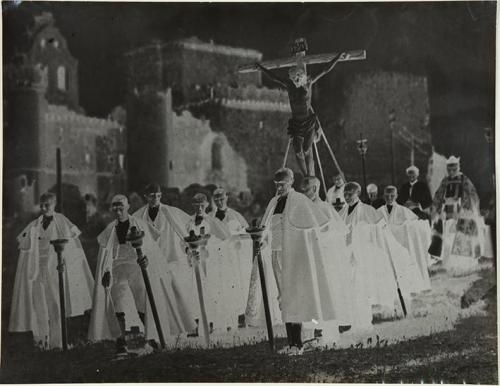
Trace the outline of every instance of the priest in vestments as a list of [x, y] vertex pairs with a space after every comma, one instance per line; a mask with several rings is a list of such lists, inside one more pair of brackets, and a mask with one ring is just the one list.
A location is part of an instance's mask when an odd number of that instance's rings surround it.
[[[200, 250], [200, 269], [205, 298], [205, 303], [209, 325], [211, 330], [225, 331], [229, 328], [237, 327], [237, 311], [240, 305], [235, 300], [229, 288], [229, 284], [233, 278], [232, 263], [228, 260], [232, 257], [225, 253], [224, 242], [231, 237], [230, 231], [221, 221], [206, 213], [208, 205], [208, 200], [205, 194], [199, 193], [194, 196], [192, 201], [195, 212], [186, 225], [186, 233], [188, 234], [193, 230], [198, 236], [203, 228], [205, 233], [211, 236], [207, 243], [207, 247]], [[191, 289], [193, 305], [197, 320], [201, 320], [199, 303], [194, 272], [192, 271]], [[189, 259], [191, 251], [187, 250]], [[241, 302], [246, 301], [242, 298]]]
[[479, 198], [472, 181], [460, 171], [460, 159], [452, 155], [447, 161], [447, 171], [448, 175], [444, 178], [435, 194], [432, 207], [432, 215], [434, 222], [442, 222], [442, 251], [430, 249], [431, 253], [441, 257], [445, 268], [451, 275], [458, 276], [468, 274], [479, 269], [479, 259], [482, 253], [482, 248], [479, 230]]
[[410, 295], [418, 291], [418, 283], [414, 280], [417, 273], [416, 263], [411, 259], [407, 250], [397, 242], [387, 228], [387, 224], [381, 213], [371, 206], [363, 203], [359, 199], [361, 188], [359, 184], [353, 182], [346, 184], [345, 196], [348, 206], [339, 213], [350, 229], [347, 239], [347, 245], [352, 248], [352, 253], [359, 267], [355, 280], [365, 282], [366, 290], [371, 305], [380, 307], [384, 313], [394, 314], [399, 313], [402, 308], [397, 289], [399, 288], [407, 308], [410, 303]]
[[[13, 290], [10, 317], [8, 331], [13, 332], [32, 332], [35, 345], [43, 349], [62, 348], [62, 343], [59, 292], [58, 270], [63, 270], [65, 289], [66, 317], [77, 316], [92, 308], [92, 290], [94, 283], [86, 258], [78, 237], [80, 233], [79, 229], [62, 214], [55, 212], [56, 198], [53, 193], [44, 193], [40, 199], [40, 207], [42, 215], [30, 223], [17, 238], [19, 245], [19, 254]], [[50, 242], [57, 239], [68, 239], [62, 254], [64, 260], [63, 264], [59, 266], [56, 252]]]
[[293, 355], [303, 353], [302, 330], [302, 323], [314, 320], [328, 321], [336, 319], [334, 288], [331, 283], [330, 266], [329, 258], [325, 254], [321, 239], [321, 233], [331, 227], [335, 227], [336, 220], [332, 220], [315, 205], [304, 195], [295, 191], [292, 187], [294, 176], [292, 171], [286, 167], [277, 171], [274, 178], [277, 194], [270, 202], [263, 217], [262, 222], [266, 229], [267, 243], [271, 245], [271, 255], [273, 270], [279, 293], [279, 302], [282, 320], [286, 325], [288, 344], [281, 352]]
[[429, 220], [430, 218], [429, 214], [425, 212], [432, 204], [432, 197], [427, 183], [423, 181], [418, 181], [419, 173], [419, 169], [413, 165], [406, 168], [406, 173], [408, 177], [408, 181], [401, 186], [399, 190], [397, 202], [401, 205], [403, 205], [414, 212], [420, 219]]
[[431, 290], [431, 285], [428, 270], [429, 257], [427, 252], [431, 237], [431, 230], [427, 220], [420, 220], [418, 216], [411, 210], [397, 203], [398, 192], [396, 187], [392, 186], [387, 186], [384, 191], [384, 196], [386, 204], [378, 209], [383, 216], [390, 230], [398, 242], [407, 249], [411, 257], [417, 264], [420, 276], [417, 282], [421, 291]]
[[228, 196], [227, 192], [221, 188], [217, 188], [213, 194], [213, 198], [215, 205], [215, 209], [211, 214], [225, 225], [231, 234], [231, 237], [226, 240], [223, 245], [228, 271], [232, 271], [232, 275], [227, 278], [227, 287], [228, 295], [232, 295], [233, 301], [239, 305], [237, 310], [238, 326], [245, 327], [245, 315], [246, 301], [248, 298], [253, 257], [253, 251], [252, 242], [246, 230], [249, 226], [247, 222], [243, 216], [235, 210], [227, 206]]

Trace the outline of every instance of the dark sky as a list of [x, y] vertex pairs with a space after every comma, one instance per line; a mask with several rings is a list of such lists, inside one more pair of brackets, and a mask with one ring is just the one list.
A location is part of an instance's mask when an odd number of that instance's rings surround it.
[[81, 104], [90, 115], [104, 116], [124, 99], [124, 80], [121, 54], [127, 50], [154, 39], [168, 40], [183, 37], [197, 36], [203, 40], [213, 39], [217, 43], [258, 49], [269, 59], [288, 55], [288, 42], [299, 35], [308, 38], [310, 53], [364, 48], [368, 53], [368, 60], [364, 62], [361, 69], [395, 69], [428, 74], [434, 99], [435, 115], [453, 115], [459, 105], [470, 106], [469, 99], [478, 101], [476, 114], [492, 121], [494, 108], [495, 2], [397, 3], [307, 3], [203, 3], [61, 3], [29, 2], [16, 6], [3, 2], [4, 47], [4, 60], [8, 60], [20, 42], [26, 38], [26, 29], [33, 21], [33, 16], [44, 11], [52, 12], [59, 28], [67, 40], [70, 51], [79, 61]]

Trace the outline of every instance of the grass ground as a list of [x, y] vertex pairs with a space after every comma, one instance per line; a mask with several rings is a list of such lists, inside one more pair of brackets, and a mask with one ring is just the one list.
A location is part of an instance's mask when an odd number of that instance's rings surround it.
[[[115, 346], [110, 342], [77, 347], [67, 353], [56, 351], [43, 352], [30, 350], [8, 350], [2, 359], [1, 383], [126, 382], [309, 382], [432, 383], [464, 383], [498, 384], [496, 310], [496, 297], [489, 295], [485, 304], [486, 313], [462, 319], [453, 330], [437, 333], [387, 346], [361, 349], [352, 348], [311, 352], [299, 357], [289, 357], [270, 352], [268, 345], [264, 342], [253, 345], [205, 350], [184, 349], [175, 351], [154, 353], [150, 355], [122, 361], [112, 361]], [[466, 294], [473, 302], [484, 294], [490, 280], [481, 278], [483, 290], [479, 291], [480, 284], [471, 289], [476, 293]]]
[[[375, 326], [376, 332], [387, 337], [392, 331], [393, 342], [386, 347], [350, 348], [310, 352], [298, 357], [289, 357], [270, 352], [268, 344], [263, 342], [236, 347], [199, 350], [188, 348], [156, 353], [133, 359], [114, 361], [114, 345], [111, 341], [88, 345], [83, 343], [88, 321], [88, 317], [74, 318], [69, 321], [70, 342], [81, 342], [66, 353], [58, 351], [38, 351], [33, 349], [29, 334], [6, 334], [11, 289], [16, 258], [11, 252], [14, 245], [3, 243], [2, 351], [0, 383], [135, 382], [290, 382], [409, 383], [463, 383], [498, 384], [497, 327], [496, 291], [489, 291], [497, 281], [491, 269], [473, 277], [444, 281], [436, 275], [433, 279], [434, 295], [423, 298], [426, 307], [415, 308], [419, 315], [409, 320], [381, 322]], [[448, 327], [435, 315], [440, 310], [454, 320]], [[277, 347], [284, 346], [284, 339], [277, 339]], [[436, 326], [429, 334], [429, 326], [433, 322]], [[426, 330], [422, 334], [415, 333], [415, 329]], [[437, 328], [445, 325], [445, 330]]]

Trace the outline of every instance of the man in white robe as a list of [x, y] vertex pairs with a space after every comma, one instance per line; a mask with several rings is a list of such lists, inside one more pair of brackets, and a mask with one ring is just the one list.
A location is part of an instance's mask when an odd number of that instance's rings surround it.
[[[193, 205], [195, 212], [186, 225], [186, 234], [194, 231], [196, 235], [200, 235], [202, 227], [205, 234], [211, 235], [206, 248], [200, 249], [200, 269], [204, 291], [205, 303], [210, 330], [226, 331], [228, 328], [237, 327], [237, 311], [239, 307], [235, 302], [228, 285], [232, 280], [232, 272], [228, 254], [224, 253], [223, 242], [231, 237], [230, 231], [221, 221], [206, 213], [208, 205], [208, 200], [205, 194], [199, 193], [193, 197]], [[199, 323], [201, 313], [194, 274], [192, 273], [191, 298], [197, 321]], [[189, 259], [191, 258], [189, 249], [187, 249]]]
[[231, 266], [232, 275], [228, 279], [228, 290], [233, 296], [233, 301], [240, 306], [237, 308], [238, 327], [245, 327], [245, 314], [246, 301], [248, 298], [253, 257], [252, 254], [252, 242], [246, 231], [249, 225], [243, 216], [235, 210], [227, 206], [228, 196], [226, 190], [219, 188], [213, 192], [213, 198], [215, 205], [215, 210], [210, 214], [225, 225], [231, 234], [230, 238], [226, 240], [223, 244], [227, 264]]
[[326, 201], [331, 204], [338, 203], [345, 203], [344, 192], [345, 182], [341, 174], [339, 174], [334, 177], [334, 185], [328, 189], [326, 197]]
[[335, 220], [330, 218], [315, 205], [304, 195], [295, 191], [292, 187], [294, 176], [292, 171], [286, 167], [277, 171], [274, 178], [278, 194], [270, 201], [262, 221], [266, 229], [267, 242], [271, 245], [273, 270], [279, 293], [279, 301], [282, 320], [286, 325], [288, 344], [281, 352], [294, 355], [303, 353], [302, 331], [302, 323], [314, 320], [330, 321], [336, 318], [334, 287], [331, 282], [330, 267], [330, 259], [326, 256], [321, 239], [323, 232], [338, 225]]
[[407, 249], [410, 255], [416, 262], [419, 270], [420, 276], [417, 282], [421, 291], [431, 290], [431, 284], [428, 271], [428, 261], [429, 261], [427, 249], [430, 244], [431, 232], [429, 222], [423, 219], [421, 221], [418, 216], [411, 210], [397, 203], [398, 194], [396, 186], [387, 186], [384, 190], [384, 197], [386, 204], [378, 209], [383, 216], [390, 230], [398, 242]]
[[[78, 238], [81, 231], [63, 215], [55, 212], [56, 198], [53, 193], [44, 193], [40, 199], [40, 207], [42, 215], [30, 223], [17, 238], [20, 250], [14, 284], [9, 327], [9, 332], [23, 332], [32, 331], [35, 344], [45, 349], [62, 347], [61, 321], [59, 295], [58, 270], [62, 269], [64, 273], [66, 317], [81, 315], [92, 308], [92, 290], [94, 283], [85, 255]], [[57, 255], [50, 241], [58, 239], [68, 239], [67, 243], [62, 254], [64, 261], [62, 266], [58, 266]]]
[[417, 269], [415, 264], [413, 264], [407, 250], [398, 243], [387, 229], [387, 225], [381, 213], [371, 206], [363, 203], [359, 199], [361, 189], [360, 185], [354, 182], [348, 182], [345, 188], [345, 196], [348, 206], [342, 209], [339, 213], [349, 227], [350, 232], [347, 237], [347, 245], [352, 248], [352, 254], [357, 265], [357, 272], [354, 279], [355, 286], [363, 286], [360, 282], [364, 283], [366, 293], [371, 305], [381, 309], [382, 313], [401, 314], [402, 307], [400, 294], [407, 310], [410, 303], [410, 294], [415, 292], [414, 276]]
[[146, 186], [144, 197], [147, 204], [134, 213], [135, 217], [145, 222], [151, 237], [158, 245], [173, 277], [172, 284], [174, 288], [177, 303], [179, 307], [178, 311], [183, 315], [182, 318], [193, 317], [192, 302], [188, 297], [193, 295], [190, 289], [191, 286], [192, 270], [189, 266], [185, 253], [186, 244], [183, 239], [186, 235], [186, 226], [190, 219], [189, 215], [180, 209], [161, 203], [162, 194], [160, 185], [156, 183], [152, 183]]
[[[129, 203], [124, 195], [117, 195], [112, 198], [111, 205], [115, 218], [98, 237], [100, 248], [97, 265], [92, 312], [88, 336], [91, 341], [110, 339], [117, 339], [117, 354], [126, 356], [128, 352], [125, 337], [127, 320], [139, 316], [144, 325], [145, 336], [148, 341], [146, 349], [150, 350], [157, 345], [158, 335], [152, 314], [150, 302], [147, 296], [141, 267], [147, 267], [150, 282], [164, 337], [166, 339], [173, 335], [177, 335], [195, 328], [193, 317], [178, 310], [186, 310], [179, 304], [168, 263], [162, 255], [157, 243], [153, 241], [148, 230], [148, 225], [139, 218], [129, 215]], [[144, 257], [138, 262], [136, 251], [126, 239], [132, 227], [144, 232], [142, 249]]]
[[[307, 177], [303, 179], [301, 188], [303, 192], [328, 218], [332, 220], [331, 227], [322, 234], [322, 241], [325, 255], [329, 256], [330, 267], [331, 283], [333, 287], [336, 316], [336, 320], [323, 323], [329, 334], [333, 328], [345, 331], [347, 326], [353, 326], [358, 327], [358, 322], [364, 320], [371, 321], [371, 307], [365, 300], [360, 304], [356, 304], [357, 298], [353, 284], [352, 279], [354, 272], [354, 266], [351, 262], [345, 239], [348, 230], [343, 220], [332, 206], [326, 202], [321, 200], [319, 196], [320, 182], [318, 178], [314, 177]], [[361, 311], [360, 315], [356, 314]]]

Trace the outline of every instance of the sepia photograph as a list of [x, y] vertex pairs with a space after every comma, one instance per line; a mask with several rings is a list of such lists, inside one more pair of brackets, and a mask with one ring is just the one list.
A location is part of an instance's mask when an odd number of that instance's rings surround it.
[[186, 2], [2, 1], [2, 124], [3, 132], [0, 384], [193, 382], [285, 383], [498, 384], [495, 139], [497, 2], [491, 1], [322, 2]]

